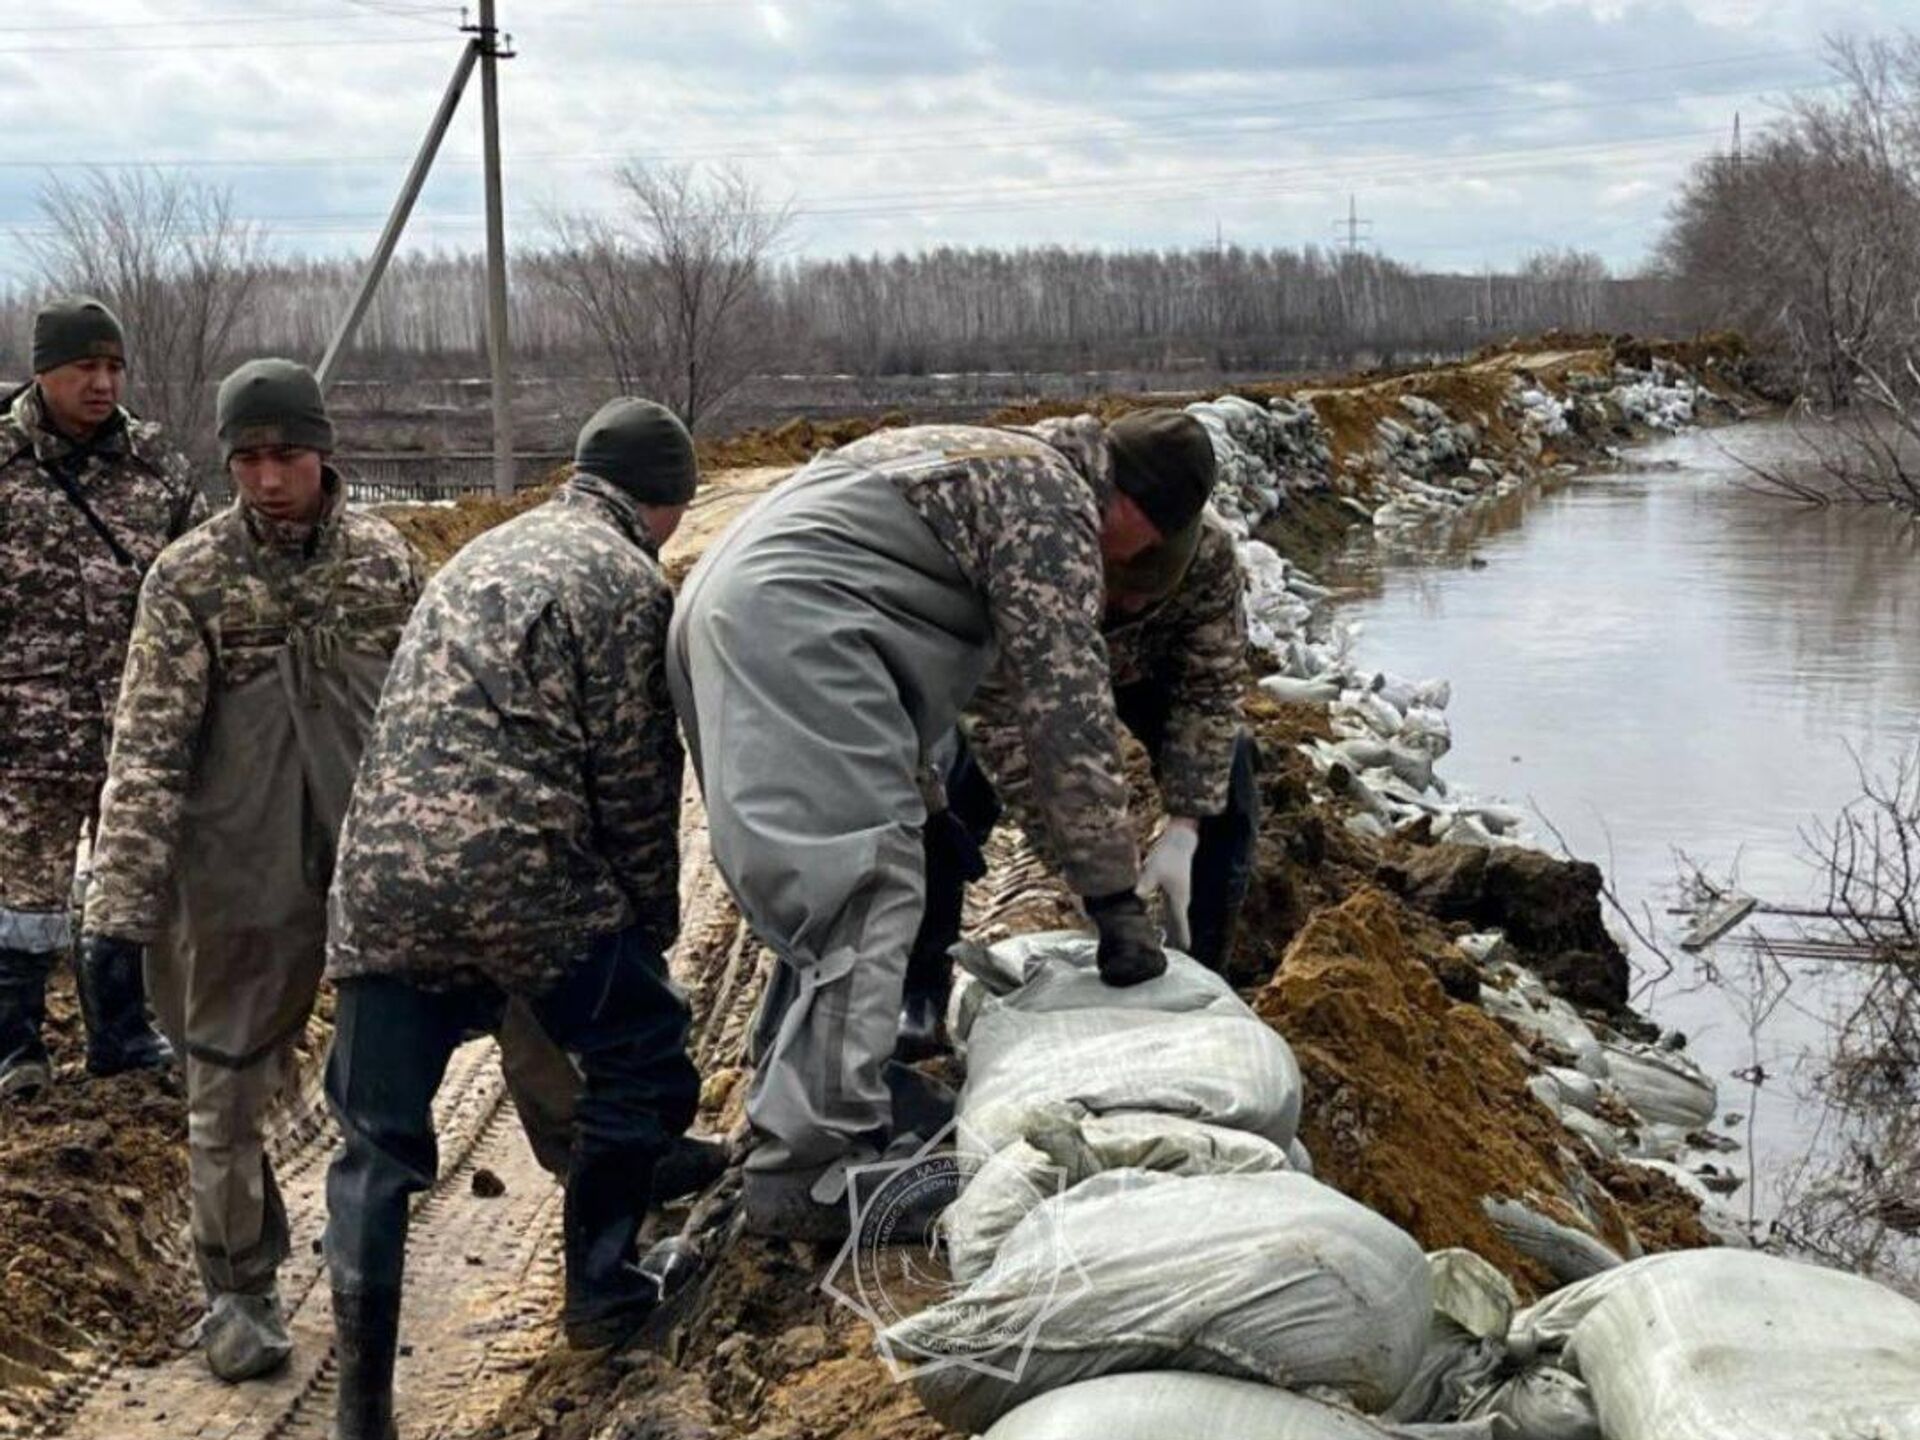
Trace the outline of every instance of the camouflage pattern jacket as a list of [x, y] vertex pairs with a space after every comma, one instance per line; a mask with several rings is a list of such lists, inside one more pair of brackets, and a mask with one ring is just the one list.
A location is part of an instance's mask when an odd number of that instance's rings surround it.
[[104, 795], [84, 922], [90, 932], [152, 942], [170, 904], [170, 878], [204, 727], [226, 688], [243, 686], [274, 666], [283, 647], [324, 643], [379, 656], [391, 655], [422, 585], [420, 562], [408, 542], [386, 520], [347, 508], [337, 477], [329, 473], [329, 508], [317, 526], [276, 523], [239, 500], [161, 554], [143, 583], [118, 711], [111, 771]]
[[[106, 770], [108, 735], [142, 576], [167, 544], [204, 519], [208, 512], [185, 458], [165, 445], [158, 426], [117, 411], [91, 445], [78, 447], [47, 421], [37, 387], [30, 385], [15, 394], [0, 416], [0, 780], [79, 777], [97, 780]], [[114, 539], [110, 545], [51, 477], [50, 471], [64, 473]]]
[[[1242, 724], [1242, 696], [1248, 680], [1243, 574], [1229, 532], [1208, 512], [1191, 562], [1176, 591], [1147, 610], [1130, 615], [1110, 611], [1104, 633], [1114, 688], [1150, 683], [1172, 695], [1167, 731], [1154, 761], [1164, 810], [1170, 815], [1207, 818], [1225, 810], [1234, 743]], [[979, 691], [969, 715], [972, 751], [1016, 819], [1048, 849], [1032, 797], [1033, 784], [1006, 681], [997, 674]]]
[[1138, 862], [1128, 811], [1106, 646], [1101, 633], [1104, 591], [1100, 538], [1102, 508], [1112, 492], [1111, 461], [1102, 427], [1090, 417], [1045, 422], [1029, 430], [997, 430], [971, 426], [924, 426], [876, 433], [837, 452], [845, 460], [883, 470], [932, 529], [961, 572], [984, 595], [995, 636], [1007, 710], [1028, 759], [1034, 808], [1068, 884], [1081, 896], [1102, 896], [1134, 887]]
[[663, 666], [672, 598], [634, 500], [598, 477], [577, 473], [550, 500], [470, 542], [429, 584], [390, 671], [345, 825], [329, 912], [328, 969], [336, 979], [387, 973], [433, 988], [480, 978], [523, 996], [542, 993], [578, 962], [591, 938], [640, 921], [664, 949], [678, 924], [678, 826], [683, 756]]

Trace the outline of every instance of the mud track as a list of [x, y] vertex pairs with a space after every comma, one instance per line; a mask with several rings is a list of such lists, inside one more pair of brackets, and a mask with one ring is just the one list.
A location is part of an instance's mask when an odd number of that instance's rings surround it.
[[[521, 1382], [523, 1373], [548, 1346], [560, 1289], [560, 1187], [536, 1164], [505, 1093], [492, 1040], [465, 1045], [453, 1059], [435, 1106], [441, 1149], [441, 1175], [414, 1205], [397, 1389], [402, 1428], [410, 1438], [470, 1436]], [[289, 1212], [295, 1248], [280, 1277], [296, 1351], [286, 1371], [267, 1379], [233, 1387], [211, 1378], [198, 1351], [187, 1350], [156, 1369], [132, 1366], [107, 1355], [48, 1394], [17, 1435], [81, 1440], [324, 1440], [332, 1416], [334, 1376], [330, 1295], [318, 1243], [325, 1216], [324, 1177], [338, 1135], [326, 1113], [315, 1079], [282, 1116], [270, 1146]], [[474, 1194], [473, 1177], [481, 1168], [492, 1172], [506, 1187], [495, 1199]]]

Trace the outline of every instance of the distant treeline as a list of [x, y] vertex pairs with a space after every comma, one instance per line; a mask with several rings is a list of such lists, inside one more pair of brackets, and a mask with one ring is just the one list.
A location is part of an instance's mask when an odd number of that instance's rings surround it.
[[[1656, 332], [1670, 328], [1676, 312], [1670, 284], [1656, 277], [1613, 278], [1598, 257], [1575, 251], [1541, 253], [1513, 274], [1425, 272], [1382, 256], [1321, 249], [1252, 249], [1231, 245], [1187, 250], [1095, 251], [1052, 246], [1009, 249], [943, 247], [923, 253], [785, 260], [762, 268], [759, 301], [763, 373], [915, 374], [944, 371], [1102, 368], [1280, 370], [1342, 364], [1358, 356], [1386, 360], [1465, 350], [1492, 339], [1550, 329]], [[485, 306], [478, 255], [405, 256], [394, 263], [362, 327], [348, 373], [365, 377], [471, 374], [483, 367]], [[359, 281], [359, 259], [280, 261], [257, 266], [249, 300], [231, 338], [234, 354], [279, 353], [316, 360]], [[604, 363], [597, 337], [552, 279], [551, 256], [532, 251], [515, 258], [511, 294], [512, 343], [518, 363], [550, 372], [595, 373]], [[0, 297], [0, 375], [22, 373], [31, 298], [19, 292]]]

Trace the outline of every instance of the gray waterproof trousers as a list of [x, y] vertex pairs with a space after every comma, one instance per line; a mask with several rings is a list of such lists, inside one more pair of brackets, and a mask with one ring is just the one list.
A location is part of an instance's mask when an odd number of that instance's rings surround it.
[[264, 1125], [317, 992], [324, 962], [325, 906], [339, 828], [388, 662], [386, 656], [343, 651], [320, 661], [288, 645], [277, 651], [274, 668], [214, 695], [185, 809], [168, 924], [147, 953], [147, 986], [161, 1025], [182, 1057], [187, 1091], [192, 1230], [204, 1281], [211, 1291], [259, 1293], [270, 1287], [290, 1245], [286, 1217], [265, 1151]]
[[885, 474], [818, 458], [750, 510], [696, 565], [678, 601], [669, 647], [668, 679], [704, 794], [713, 855], [750, 925], [782, 963], [757, 1027], [765, 1042], [746, 1108], [758, 1142], [747, 1164], [757, 1170], [815, 1169], [889, 1139], [891, 1115], [883, 1069], [894, 1049], [906, 962], [923, 910], [923, 759], [955, 721], [994, 658], [987, 604]]

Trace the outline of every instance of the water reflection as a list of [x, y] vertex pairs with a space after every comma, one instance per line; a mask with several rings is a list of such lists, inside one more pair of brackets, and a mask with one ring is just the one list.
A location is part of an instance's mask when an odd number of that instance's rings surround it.
[[[1680, 852], [1770, 898], [1799, 902], [1811, 893], [1800, 832], [1811, 819], [1828, 816], [1857, 793], [1856, 763], [1887, 765], [1920, 737], [1920, 534], [1888, 512], [1855, 508], [1807, 511], [1752, 492], [1744, 464], [1804, 465], [1785, 424], [1760, 422], [1666, 440], [1637, 452], [1643, 469], [1581, 477], [1509, 498], [1446, 534], [1353, 553], [1330, 568], [1368, 663], [1410, 675], [1453, 680], [1456, 748], [1443, 769], [1454, 782], [1538, 806], [1574, 850], [1609, 869], [1615, 890], [1672, 951], [1675, 856]], [[1696, 1056], [1721, 1079], [1723, 1111], [1760, 1111], [1754, 1135], [1762, 1214], [1785, 1163], [1814, 1141], [1818, 1117], [1795, 1080], [1797, 1061], [1818, 1045], [1840, 996], [1803, 971], [1772, 1005], [1731, 998], [1691, 964], [1650, 990], [1657, 1017], [1690, 1033]], [[1751, 1097], [1732, 1076], [1758, 1064], [1769, 1080]]]

